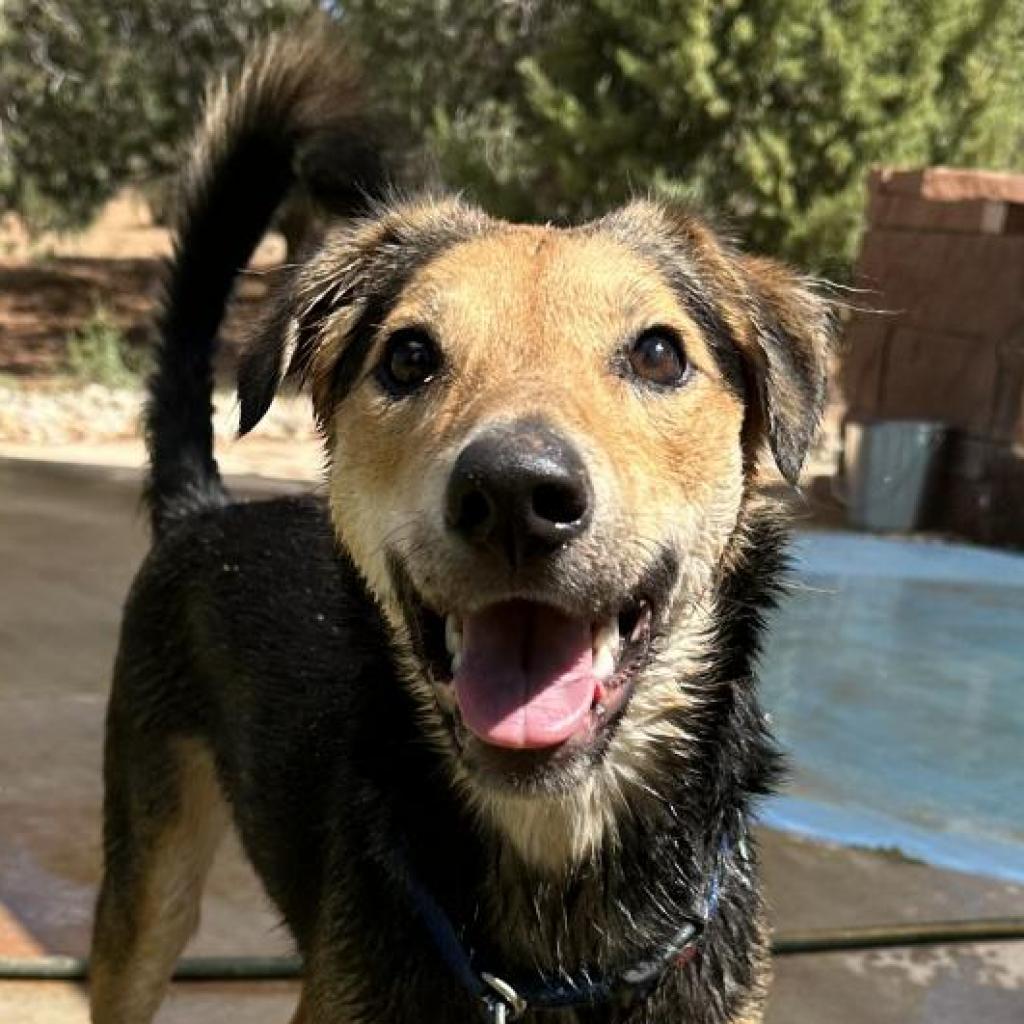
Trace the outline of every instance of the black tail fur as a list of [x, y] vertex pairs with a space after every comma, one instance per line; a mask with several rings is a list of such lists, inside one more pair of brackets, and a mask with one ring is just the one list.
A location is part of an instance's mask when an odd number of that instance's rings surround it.
[[214, 458], [212, 417], [213, 361], [217, 335], [236, 276], [246, 265], [281, 203], [298, 181], [328, 213], [339, 215], [358, 213], [370, 197], [381, 192], [383, 176], [377, 151], [367, 130], [354, 66], [330, 25], [318, 24], [315, 32], [273, 37], [253, 54], [234, 77], [222, 80], [208, 95], [205, 114], [183, 181], [175, 248], [163, 307], [156, 369], [150, 381], [145, 423], [151, 470], [146, 494], [155, 533], [160, 533], [179, 518], [228, 500]]

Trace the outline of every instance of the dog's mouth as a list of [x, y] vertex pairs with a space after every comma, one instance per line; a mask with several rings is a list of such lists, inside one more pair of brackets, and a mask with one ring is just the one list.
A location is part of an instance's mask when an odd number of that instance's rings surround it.
[[546, 750], [590, 737], [622, 707], [634, 672], [645, 660], [651, 636], [652, 608], [645, 600], [634, 603], [616, 614], [595, 621], [571, 615], [541, 602], [519, 599], [496, 603], [466, 615], [449, 614], [444, 622], [446, 650], [450, 658], [450, 681], [461, 722], [477, 739], [490, 746], [513, 750]]
[[451, 683], [462, 725], [483, 743], [512, 751], [541, 751], [590, 738], [623, 707], [632, 677], [645, 658], [651, 635], [651, 607], [643, 600], [597, 622], [568, 614], [552, 606], [535, 601], [513, 600], [492, 604], [463, 616], [451, 612], [444, 621], [445, 650], [451, 656]]
[[424, 603], [409, 584], [400, 588], [416, 651], [461, 753], [477, 766], [505, 775], [530, 775], [600, 747], [627, 706], [638, 675], [649, 660], [656, 627], [676, 573], [673, 561], [667, 558], [654, 567], [640, 587], [599, 615], [576, 614], [532, 595], [498, 599], [473, 610], [438, 612]]

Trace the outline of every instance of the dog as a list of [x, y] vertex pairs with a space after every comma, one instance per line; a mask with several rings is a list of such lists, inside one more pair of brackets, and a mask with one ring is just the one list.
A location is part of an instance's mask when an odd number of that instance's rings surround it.
[[[496, 220], [457, 197], [392, 195], [353, 64], [329, 33], [274, 38], [212, 94], [187, 173], [147, 412], [153, 544], [127, 599], [108, 712], [105, 750], [104, 865], [90, 965], [94, 1024], [142, 1024], [153, 1019], [180, 951], [197, 925], [202, 884], [220, 838], [231, 824], [301, 953], [304, 980], [295, 1021], [307, 1024], [498, 1021], [747, 1024], [761, 1019], [769, 975], [768, 938], [750, 823], [755, 803], [778, 781], [781, 759], [756, 698], [755, 667], [766, 612], [777, 599], [786, 569], [783, 516], [758, 488], [758, 460], [767, 453], [795, 483], [822, 410], [832, 323], [831, 303], [803, 278], [769, 260], [742, 254], [692, 212], [644, 198], [578, 227], [519, 225]], [[212, 454], [211, 361], [230, 290], [278, 207], [298, 178], [337, 216], [319, 244], [288, 271], [269, 316], [239, 359], [240, 432], [254, 429], [287, 377], [308, 387], [328, 460], [323, 493], [245, 503], [227, 495]]]

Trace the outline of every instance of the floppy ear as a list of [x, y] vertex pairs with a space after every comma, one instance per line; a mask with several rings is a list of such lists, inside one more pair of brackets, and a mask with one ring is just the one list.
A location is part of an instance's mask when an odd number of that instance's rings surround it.
[[316, 416], [320, 418], [318, 371], [324, 354], [350, 354], [352, 334], [363, 333], [357, 356], [367, 348], [372, 336], [358, 328], [375, 326], [382, 318], [406, 276], [406, 268], [386, 244], [393, 234], [387, 221], [367, 221], [332, 237], [303, 265], [294, 270], [271, 307], [271, 311], [243, 351], [239, 361], [237, 377], [240, 412], [239, 436], [251, 431], [264, 416], [282, 382], [290, 376], [303, 384], [310, 381]]
[[292, 270], [272, 301], [270, 311], [244, 348], [239, 360], [237, 378], [240, 413], [239, 436], [250, 432], [265, 415], [283, 381], [290, 376], [304, 384], [310, 374], [328, 322], [340, 325], [345, 315], [359, 309], [362, 302], [367, 268], [371, 265], [379, 230], [373, 222], [367, 222], [359, 227], [340, 233], [314, 253], [306, 263]]
[[795, 485], [817, 430], [826, 399], [828, 371], [834, 331], [832, 305], [787, 268], [766, 258], [743, 256], [739, 259], [749, 286], [749, 298], [754, 350], [746, 352], [756, 406], [757, 428], [762, 437], [766, 437], [779, 470], [788, 482]]
[[[833, 328], [831, 304], [795, 273], [771, 260], [739, 253], [685, 206], [638, 200], [600, 220], [599, 225], [655, 263], [683, 300], [706, 323], [709, 333], [729, 342], [731, 370], [742, 370], [748, 398], [743, 440], [748, 453], [753, 454], [766, 439], [781, 472], [790, 483], [795, 483], [817, 428], [825, 402], [826, 381]], [[716, 310], [715, 296], [724, 301]]]
[[[362, 308], [363, 300], [355, 291], [359, 263], [353, 255], [348, 275], [340, 274], [328, 286], [318, 285], [314, 267], [311, 281], [304, 281], [301, 272], [288, 289], [280, 294], [271, 311], [240, 357], [237, 374], [238, 394], [240, 406], [239, 437], [251, 431], [265, 415], [283, 381], [289, 377], [306, 384], [324, 337], [324, 328], [329, 320], [340, 327], [346, 318]], [[307, 296], [311, 286], [315, 288], [313, 300]]]
[[371, 210], [371, 216], [332, 230], [305, 263], [294, 269], [278, 295], [271, 312], [243, 352], [238, 369], [238, 391], [241, 409], [240, 434], [248, 433], [264, 416], [284, 378], [291, 376], [311, 384], [314, 411], [323, 429], [329, 417], [330, 394], [344, 394], [356, 381], [358, 370], [372, 343], [374, 334], [417, 269], [450, 246], [480, 235], [494, 223], [485, 215], [457, 198], [425, 199]]
[[237, 371], [237, 387], [240, 406], [239, 437], [253, 429], [267, 412], [280, 385], [291, 369], [299, 327], [293, 312], [292, 290], [290, 286], [277, 297], [269, 315], [241, 354]]
[[[240, 407], [239, 437], [251, 431], [265, 415], [283, 381], [291, 376], [304, 384], [308, 376], [328, 318], [357, 305], [359, 300], [352, 294], [352, 281], [341, 274], [328, 286], [317, 285], [314, 267], [307, 267], [292, 276], [288, 286], [280, 291], [267, 316], [240, 356], [237, 373], [237, 384]], [[317, 289], [312, 301], [308, 295], [311, 285]], [[303, 279], [312, 268], [311, 281]]]

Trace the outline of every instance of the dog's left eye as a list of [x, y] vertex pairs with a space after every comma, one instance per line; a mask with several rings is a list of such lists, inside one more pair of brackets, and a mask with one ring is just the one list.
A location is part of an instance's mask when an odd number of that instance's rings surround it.
[[680, 339], [670, 329], [658, 327], [644, 331], [633, 343], [627, 355], [631, 370], [638, 378], [661, 387], [671, 387], [682, 383], [687, 373], [688, 363]]
[[436, 373], [440, 365], [440, 354], [436, 344], [425, 331], [415, 328], [405, 328], [394, 333], [387, 341], [383, 357], [378, 368], [378, 378], [386, 389], [397, 394], [408, 393], [428, 383]]

